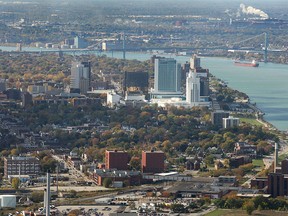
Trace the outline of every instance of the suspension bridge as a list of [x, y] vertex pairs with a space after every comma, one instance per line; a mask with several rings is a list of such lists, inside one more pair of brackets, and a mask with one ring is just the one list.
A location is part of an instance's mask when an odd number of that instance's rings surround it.
[[[134, 49], [129, 49], [129, 51], [137, 51], [154, 50], [152, 49], [161, 50], [173, 50], [177, 51], [186, 50], [192, 51], [211, 50], [225, 50], [231, 52], [241, 52], [262, 53], [264, 57], [264, 62], [268, 62], [268, 52], [288, 52], [288, 40], [282, 39], [277, 38], [277, 44], [273, 44], [269, 43], [268, 33], [261, 33], [261, 34], [244, 39], [239, 41], [233, 42], [226, 42], [226, 44], [216, 46], [198, 47], [178, 47], [180, 46], [175, 47], [171, 46], [162, 48], [156, 47], [142, 47], [140, 48], [134, 47]], [[100, 55], [103, 53], [100, 47], [100, 41], [92, 47], [85, 49], [43, 49], [37, 48], [28, 50], [21, 51], [17, 51], [17, 53], [57, 53], [60, 55], [66, 54], [75, 55], [82, 55], [82, 54], [86, 55], [93, 54]], [[115, 50], [111, 49], [110, 52], [117, 51], [123, 52], [123, 59], [125, 59], [125, 54], [128, 49], [126, 47], [126, 41], [124, 33], [123, 36], [123, 43], [122, 48]], [[129, 39], [127, 37], [127, 42]]]

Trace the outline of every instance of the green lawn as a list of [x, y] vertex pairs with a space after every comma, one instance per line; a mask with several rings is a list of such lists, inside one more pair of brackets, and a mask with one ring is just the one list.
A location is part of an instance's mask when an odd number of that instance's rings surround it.
[[263, 124], [262, 124], [255, 119], [253, 118], [240, 118], [240, 122], [244, 122], [249, 124], [259, 126], [263, 126]]
[[288, 158], [288, 153], [286, 153], [281, 155], [280, 155], [278, 159], [278, 161], [281, 161], [285, 159], [286, 158]]
[[230, 210], [217, 209], [205, 215], [206, 216], [220, 216], [229, 211]]
[[254, 159], [253, 158], [252, 163], [255, 167], [259, 167], [260, 168], [264, 167], [264, 164], [262, 159]]
[[[205, 215], [206, 216], [242, 216], [247, 216], [247, 214], [245, 210], [237, 209], [217, 209]], [[252, 215], [264, 216], [268, 216], [272, 215], [277, 216], [287, 216], [287, 212], [283, 211], [279, 211], [265, 210], [260, 211], [256, 210], [254, 211], [253, 211]]]

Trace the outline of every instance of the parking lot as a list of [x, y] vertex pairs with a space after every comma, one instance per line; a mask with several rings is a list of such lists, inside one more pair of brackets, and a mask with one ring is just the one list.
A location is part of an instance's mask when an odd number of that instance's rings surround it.
[[88, 206], [57, 206], [57, 209], [62, 213], [68, 213], [72, 210], [77, 209], [82, 211], [83, 215], [97, 215], [109, 216], [110, 213], [116, 213], [118, 209], [122, 208], [123, 211], [123, 206], [104, 205], [90, 205]]

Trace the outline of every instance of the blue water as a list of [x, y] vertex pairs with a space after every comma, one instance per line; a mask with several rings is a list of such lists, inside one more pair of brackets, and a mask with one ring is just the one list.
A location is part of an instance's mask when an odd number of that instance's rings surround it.
[[[265, 114], [264, 119], [272, 124], [280, 130], [288, 130], [288, 65], [277, 64], [273, 63], [260, 63], [259, 67], [247, 67], [235, 66], [231, 59], [211, 57], [203, 57], [201, 60], [201, 66], [208, 69], [215, 76], [227, 82], [229, 87], [236, 89], [249, 95], [249, 97], [252, 103], [256, 103], [258, 108], [260, 108]], [[143, 53], [126, 53], [126, 59], [148, 60], [153, 54]], [[175, 58], [180, 63], [184, 63], [189, 60], [190, 57], [185, 56], [163, 55], [163, 56]], [[122, 58], [122, 52], [115, 53], [114, 51], [113, 57]], [[106, 53], [106, 55], [112, 57], [111, 53]]]
[[233, 65], [232, 61], [228, 59], [210, 58], [202, 58], [203, 66], [209, 68], [211, 73], [220, 78], [228, 82], [229, 87], [236, 89], [249, 95], [251, 102], [255, 102], [260, 109], [266, 114], [265, 119], [280, 130], [288, 130], [288, 90], [287, 86], [288, 72], [288, 65], [275, 64], [271, 63], [260, 63], [259, 68], [247, 67], [241, 67]]
[[[265, 119], [280, 130], [288, 130], [288, 124], [288, 65], [284, 65], [271, 63], [260, 63], [259, 68], [235, 66], [231, 59], [206, 57], [205, 57], [201, 58], [201, 67], [209, 69], [212, 74], [221, 79], [227, 82], [229, 87], [236, 89], [249, 95], [251, 102], [256, 104], [265, 114]], [[148, 53], [134, 53], [126, 52], [126, 58], [129, 59], [147, 60], [153, 55]], [[170, 55], [163, 55], [163, 56], [175, 58], [180, 64], [190, 60], [188, 56], [176, 56], [172, 54]], [[122, 58], [122, 52], [108, 52], [102, 53], [109, 57]], [[15, 50], [16, 48], [0, 47], [0, 49], [7, 51]], [[22, 50], [32, 51], [38, 49], [32, 48], [25, 48]]]

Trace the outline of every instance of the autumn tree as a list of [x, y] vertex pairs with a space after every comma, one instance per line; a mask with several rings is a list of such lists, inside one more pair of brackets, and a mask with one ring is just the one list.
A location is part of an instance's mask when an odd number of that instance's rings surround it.
[[112, 184], [112, 179], [110, 178], [104, 178], [103, 182], [103, 186], [106, 188], [109, 188]]
[[42, 191], [33, 191], [31, 194], [31, 200], [36, 203], [43, 202], [44, 198], [44, 192]]
[[19, 189], [21, 183], [19, 178], [13, 178], [12, 181], [11, 186], [12, 184], [12, 188], [17, 189], [15, 190]]
[[139, 157], [132, 157], [129, 163], [131, 168], [134, 170], [138, 170], [138, 172], [141, 168], [141, 161]]
[[244, 202], [243, 207], [246, 211], [248, 215], [251, 215], [252, 213], [255, 209], [255, 208], [254, 204], [252, 200], [248, 200]]

